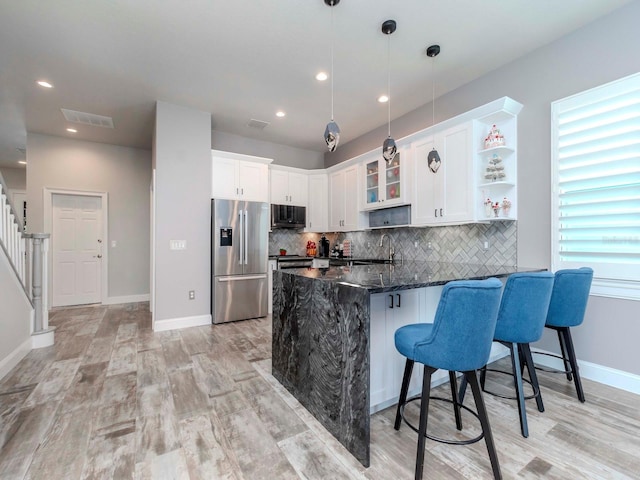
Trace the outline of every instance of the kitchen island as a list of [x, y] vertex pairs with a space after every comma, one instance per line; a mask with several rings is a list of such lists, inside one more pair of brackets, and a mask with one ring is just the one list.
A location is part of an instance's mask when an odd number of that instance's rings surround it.
[[[484, 279], [491, 277], [507, 277], [514, 272], [540, 270], [535, 269], [499, 266], [420, 262], [406, 262], [401, 265], [386, 264], [333, 266], [327, 269], [295, 269], [275, 271], [273, 281], [272, 374], [333, 435], [365, 466], [369, 466], [370, 413], [393, 402], [400, 387], [397, 372], [400, 358], [393, 352], [393, 333], [401, 324], [432, 321], [442, 285], [454, 280]], [[413, 374], [418, 381], [419, 371]]]

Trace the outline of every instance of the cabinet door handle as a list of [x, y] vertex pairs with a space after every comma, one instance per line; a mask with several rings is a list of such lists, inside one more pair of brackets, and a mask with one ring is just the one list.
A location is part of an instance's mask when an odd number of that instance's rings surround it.
[[244, 191], [242, 187], [241, 190], [241, 194], [244, 195]]
[[401, 306], [401, 296], [400, 294], [396, 294], [397, 301], [396, 303], [396, 307], [400, 308]]
[[394, 307], [393, 295], [390, 294], [389, 296], [390, 300], [389, 308], [393, 309]]
[[236, 194], [239, 194], [239, 188], [236, 188]]
[[437, 210], [438, 209], [434, 209], [434, 216], [437, 218], [438, 215]]
[[443, 210], [444, 209], [440, 208], [440, 217], [444, 216], [443, 215]]

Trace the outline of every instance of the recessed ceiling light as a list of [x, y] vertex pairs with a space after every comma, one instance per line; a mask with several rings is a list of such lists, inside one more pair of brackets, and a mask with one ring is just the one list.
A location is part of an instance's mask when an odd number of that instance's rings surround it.
[[387, 95], [382, 95], [378, 98], [378, 102], [383, 103], [384, 103], [388, 102], [389, 98]]
[[277, 113], [276, 111], [276, 116], [281, 118], [284, 117], [285, 117], [286, 113], [283, 111], [278, 111]]
[[73, 128], [67, 128], [66, 130], [71, 133], [77, 133], [77, 130]]
[[53, 88], [53, 85], [47, 81], [41, 80], [42, 81], [37, 81], [37, 84], [45, 88]]
[[327, 80], [328, 76], [327, 73], [323, 72], [319, 72], [316, 76], [315, 78], [319, 81], [323, 81]]
[[25, 161], [20, 160], [22, 161], [18, 161], [19, 164], [25, 165], [28, 163]]

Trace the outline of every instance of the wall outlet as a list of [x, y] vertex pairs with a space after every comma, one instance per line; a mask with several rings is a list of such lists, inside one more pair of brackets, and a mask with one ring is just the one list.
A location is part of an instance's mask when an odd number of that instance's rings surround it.
[[418, 243], [418, 241], [414, 241], [414, 247], [417, 248], [418, 246], [419, 241]]
[[488, 250], [489, 248], [489, 241], [485, 240], [483, 243], [483, 248], [484, 250]]
[[371, 242], [367, 242], [367, 248], [371, 248]]
[[189, 298], [190, 300], [194, 300], [195, 298], [195, 292], [196, 291], [193, 290], [189, 291]]
[[111, 246], [112, 248], [116, 248], [117, 246], [117, 242], [116, 240], [112, 240], [111, 242]]
[[432, 243], [429, 241], [427, 244], [427, 250], [432, 250]]

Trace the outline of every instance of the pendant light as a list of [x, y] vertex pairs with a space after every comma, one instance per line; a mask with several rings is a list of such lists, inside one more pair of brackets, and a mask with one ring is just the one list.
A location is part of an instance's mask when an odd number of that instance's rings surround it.
[[388, 89], [387, 93], [388, 101], [387, 100], [388, 108], [388, 136], [383, 143], [382, 152], [383, 157], [388, 164], [394, 159], [397, 154], [397, 147], [395, 141], [391, 136], [390, 123], [390, 105], [391, 101], [390, 84], [390, 75], [391, 71], [390, 66], [390, 35], [396, 31], [396, 22], [393, 20], [386, 20], [381, 26], [382, 33], [388, 36], [387, 46], [388, 82]]
[[[426, 53], [432, 60], [432, 127], [435, 123], [435, 68], [434, 66], [435, 62], [434, 58], [440, 53], [440, 45], [432, 45], [427, 48]], [[427, 162], [428, 167], [433, 173], [437, 172], [441, 164], [441, 160], [437, 151], [434, 147], [428, 155]]]
[[[331, 152], [335, 151], [338, 145], [340, 137], [340, 128], [334, 120], [334, 78], [333, 80], [334, 72], [334, 44], [333, 8], [331, 11], [331, 121], [326, 126], [324, 134], [324, 139], [329, 150]], [[331, 8], [338, 4], [341, 0], [324, 0], [324, 3]]]

